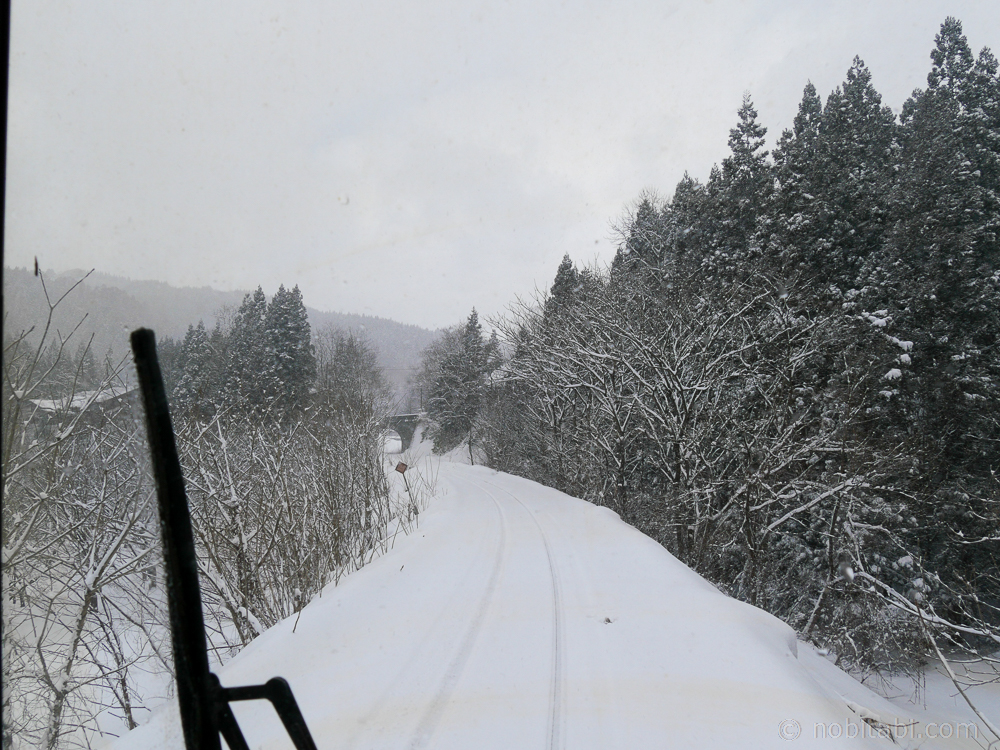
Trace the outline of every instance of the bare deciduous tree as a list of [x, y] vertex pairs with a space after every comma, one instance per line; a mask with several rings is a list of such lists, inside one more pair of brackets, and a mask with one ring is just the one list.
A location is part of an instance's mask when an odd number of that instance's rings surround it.
[[[165, 685], [170, 669], [164, 594], [157, 580], [159, 534], [141, 416], [125, 385], [123, 363], [110, 367], [98, 382], [88, 382], [89, 350], [51, 325], [60, 300], [47, 298], [49, 313], [41, 328], [5, 338], [3, 370], [3, 747], [35, 746], [48, 750], [89, 746], [99, 729], [98, 716], [112, 710], [126, 730], [135, 727], [146, 699], [137, 676], [142, 670], [155, 672]], [[280, 619], [298, 612], [328, 583], [367, 562], [391, 543], [386, 534], [394, 515], [403, 517], [394, 527], [407, 528], [410, 501], [392, 503], [381, 444], [389, 397], [371, 352], [357, 339], [335, 336], [332, 348], [320, 347], [324, 375], [307, 404], [296, 415], [257, 413], [254, 418], [221, 408], [223, 393], [211, 408], [179, 410], [175, 424], [193, 517], [206, 616], [217, 661], [222, 661]]]

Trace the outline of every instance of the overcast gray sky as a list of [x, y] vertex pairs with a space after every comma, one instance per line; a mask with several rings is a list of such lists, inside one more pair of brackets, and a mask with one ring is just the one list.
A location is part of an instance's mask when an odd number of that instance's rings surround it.
[[271, 1], [13, 0], [5, 263], [29, 267], [37, 254], [43, 269], [91, 268], [128, 277], [228, 289], [300, 284], [308, 305], [322, 309], [371, 314], [432, 327], [451, 325], [475, 306], [484, 314], [497, 313], [515, 297], [549, 285], [564, 252], [579, 262], [613, 257], [609, 223], [646, 187], [668, 195], [685, 170], [703, 180], [727, 152], [726, 140], [745, 89], [752, 94], [771, 142], [789, 125], [809, 78], [824, 97], [842, 81], [855, 54], [863, 57], [885, 102], [897, 112], [910, 91], [925, 83], [934, 36], [947, 14], [960, 18], [973, 49], [1000, 47], [1000, 4], [994, 0], [943, 2], [734, 2], [525, 2]]

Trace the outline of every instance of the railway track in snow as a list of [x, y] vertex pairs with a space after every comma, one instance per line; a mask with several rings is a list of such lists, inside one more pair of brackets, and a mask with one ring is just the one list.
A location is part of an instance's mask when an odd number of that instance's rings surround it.
[[500, 526], [500, 533], [492, 569], [485, 588], [480, 597], [473, 616], [460, 640], [459, 645], [449, 663], [445, 674], [419, 722], [408, 744], [410, 750], [418, 750], [427, 746], [445, 710], [475, 646], [493, 599], [501, 573], [506, 550], [507, 538], [507, 525], [504, 512], [500, 504], [490, 492], [486, 491], [493, 502], [499, 518]]
[[[547, 746], [549, 750], [560, 750], [563, 746], [563, 700], [565, 695], [563, 664], [564, 639], [563, 634], [563, 607], [558, 569], [548, 537], [536, 516], [521, 499], [508, 490], [490, 482], [484, 482], [511, 497], [532, 520], [544, 546], [552, 590], [552, 634], [551, 657], [551, 683], [550, 687], [547, 738]], [[496, 502], [495, 495], [484, 489]]]
[[[462, 727], [462, 715], [469, 703], [489, 694], [494, 674], [508, 660], [530, 660], [520, 701], [527, 707], [518, 747], [561, 750], [565, 744], [564, 606], [556, 553], [536, 512], [515, 493], [485, 479], [466, 476], [456, 482], [456, 491], [482, 515], [483, 538], [479, 554], [469, 564], [469, 569], [450, 584], [451, 592], [434, 604], [443, 610], [426, 628], [415, 649], [426, 657], [412, 659], [397, 672], [377, 704], [361, 719], [366, 731], [396, 725], [396, 738], [385, 745], [413, 750], [455, 745], [454, 729]], [[409, 720], [394, 714], [405, 694], [415, 707]], [[506, 562], [516, 555], [519, 577], [505, 575]], [[439, 649], [442, 642], [452, 645], [449, 651]], [[401, 722], [410, 727], [400, 737]], [[545, 689], [540, 691], [539, 679], [544, 675]], [[451, 636], [441, 639], [442, 631], [449, 631]], [[510, 635], [521, 626], [518, 637]]]

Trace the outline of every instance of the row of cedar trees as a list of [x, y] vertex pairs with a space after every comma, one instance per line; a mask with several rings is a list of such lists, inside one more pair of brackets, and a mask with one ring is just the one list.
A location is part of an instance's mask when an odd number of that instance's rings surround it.
[[[770, 156], [749, 95], [729, 138], [730, 153], [703, 184], [685, 175], [668, 201], [645, 193], [621, 222], [619, 250], [610, 268], [576, 269], [567, 255], [546, 298], [517, 306], [495, 324], [502, 341], [487, 341], [474, 314], [425, 357], [425, 401], [442, 450], [466, 438], [486, 462], [613, 508], [720, 587], [785, 619], [802, 634], [833, 649], [841, 662], [862, 670], [914, 664], [937, 645], [992, 653], [1000, 642], [1000, 387], [1000, 77], [989, 49], [974, 57], [957, 20], [948, 18], [936, 38], [927, 88], [913, 92], [898, 119], [882, 101], [863, 62], [858, 58], [824, 104], [809, 83], [791, 129], [783, 132]], [[478, 357], [458, 366], [463, 347]]]
[[206, 331], [203, 322], [190, 326], [182, 342], [165, 337], [158, 346], [172, 409], [180, 417], [203, 422], [219, 415], [257, 419], [264, 416], [291, 424], [307, 418], [350, 420], [374, 436], [392, 407], [392, 393], [373, 348], [365, 339], [332, 326], [312, 331], [298, 285], [287, 291], [282, 284], [269, 302], [261, 288], [246, 296], [236, 311], [222, 310], [213, 331]]
[[243, 413], [260, 413], [276, 409], [281, 413], [293, 412], [303, 407], [316, 378], [316, 361], [306, 309], [298, 285], [287, 291], [282, 284], [269, 303], [260, 286], [251, 294], [247, 294], [227, 325], [220, 321], [210, 333], [202, 322], [190, 327], [181, 343], [168, 339], [160, 343], [160, 356], [165, 362], [174, 409], [206, 418], [222, 408]]

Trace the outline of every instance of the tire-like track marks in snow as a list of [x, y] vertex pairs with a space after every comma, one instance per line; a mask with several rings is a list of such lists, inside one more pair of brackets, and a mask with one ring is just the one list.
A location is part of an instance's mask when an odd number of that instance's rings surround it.
[[507, 541], [506, 521], [501, 505], [491, 493], [483, 488], [494, 504], [500, 521], [500, 537], [491, 574], [472, 619], [469, 624], [457, 650], [452, 658], [435, 694], [425, 710], [408, 744], [412, 750], [426, 747], [436, 728], [473, 649], [496, 590], [503, 565]]
[[[547, 736], [549, 750], [561, 750], [563, 743], [563, 708], [564, 682], [562, 658], [562, 601], [558, 571], [548, 539], [536, 516], [521, 499], [508, 490], [490, 482], [485, 482], [490, 486], [503, 492], [508, 495], [521, 506], [534, 523], [541, 537], [546, 554], [552, 585], [552, 641], [551, 674]], [[496, 498], [484, 486], [482, 489], [496, 502]]]

